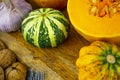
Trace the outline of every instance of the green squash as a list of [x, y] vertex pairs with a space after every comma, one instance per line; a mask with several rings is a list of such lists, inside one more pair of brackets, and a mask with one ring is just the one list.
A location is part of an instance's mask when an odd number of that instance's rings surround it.
[[30, 43], [38, 47], [55, 47], [59, 45], [61, 43], [67, 38], [69, 30], [69, 22], [61, 12], [57, 10], [50, 8], [39, 8], [41, 9], [37, 9], [29, 13], [28, 17], [27, 17], [23, 20], [21, 29], [24, 39]]

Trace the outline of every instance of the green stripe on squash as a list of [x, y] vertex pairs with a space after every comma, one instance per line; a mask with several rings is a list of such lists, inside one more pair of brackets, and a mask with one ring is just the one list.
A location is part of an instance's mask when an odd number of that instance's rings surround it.
[[61, 12], [57, 10], [50, 8], [42, 8], [35, 10], [29, 13], [29, 15], [23, 20], [21, 29], [24, 39], [30, 43], [38, 47], [55, 47], [59, 45], [61, 43], [67, 38], [69, 30], [69, 22]]

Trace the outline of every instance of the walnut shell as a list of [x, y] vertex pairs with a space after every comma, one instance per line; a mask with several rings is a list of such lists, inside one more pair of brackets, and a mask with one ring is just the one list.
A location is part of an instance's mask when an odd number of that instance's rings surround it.
[[3, 41], [0, 40], [0, 50], [7, 48], [6, 47]]
[[4, 80], [5, 78], [4, 71], [2, 67], [0, 67], [0, 80]]
[[12, 63], [16, 62], [16, 56], [11, 50], [7, 49], [2, 49], [4, 50], [0, 50], [0, 66], [4, 68], [6, 68], [12, 64]]
[[27, 67], [21, 63], [19, 62], [15, 62], [17, 63], [13, 63], [12, 66], [9, 67], [5, 70], [6, 80], [26, 80], [27, 72]]

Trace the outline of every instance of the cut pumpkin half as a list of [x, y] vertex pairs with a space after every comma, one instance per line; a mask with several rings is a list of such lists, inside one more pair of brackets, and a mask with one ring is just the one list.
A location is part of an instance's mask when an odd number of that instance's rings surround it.
[[[68, 2], [67, 9], [70, 20], [72, 24], [76, 31], [86, 39], [89, 41], [102, 40], [108, 41], [116, 43], [120, 43], [120, 1], [118, 0], [68, 0]], [[109, 1], [114, 1], [112, 2]]]

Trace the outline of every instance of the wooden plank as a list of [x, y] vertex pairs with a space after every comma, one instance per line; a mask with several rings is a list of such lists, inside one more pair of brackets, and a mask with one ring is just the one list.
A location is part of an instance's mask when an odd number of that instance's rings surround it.
[[[76, 60], [78, 57], [78, 55], [80, 48], [84, 46], [89, 44], [89, 42], [87, 41], [81, 36], [77, 34], [72, 25], [70, 27], [70, 32], [68, 38], [61, 44], [58, 47], [54, 48], [38, 48], [30, 44], [24, 40], [22, 35], [20, 31], [18, 31], [11, 33], [8, 34], [0, 32], [0, 39], [5, 42], [8, 47], [9, 48], [14, 51], [20, 61], [25, 64], [29, 67], [34, 69], [45, 73], [45, 80], [78, 80], [77, 69], [75, 65]], [[63, 11], [63, 12], [67, 17], [68, 19], [67, 13]]]

